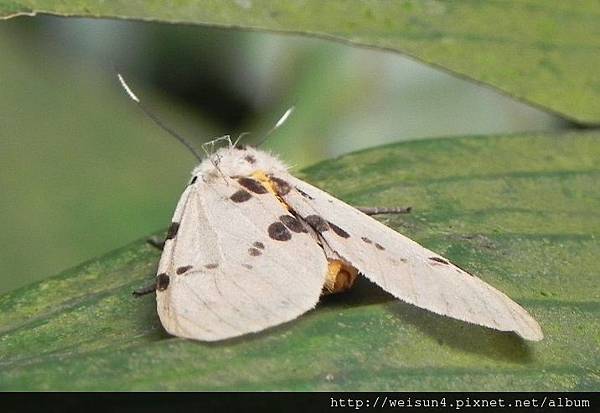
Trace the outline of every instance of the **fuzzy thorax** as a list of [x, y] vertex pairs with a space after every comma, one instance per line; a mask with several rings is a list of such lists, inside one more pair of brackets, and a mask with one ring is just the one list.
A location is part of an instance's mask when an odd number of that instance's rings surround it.
[[256, 171], [266, 171], [270, 173], [285, 172], [289, 168], [275, 156], [269, 153], [250, 147], [239, 148], [233, 147], [227, 147], [219, 149], [208, 158], [202, 161], [192, 172], [192, 176], [200, 176], [207, 180], [218, 177], [222, 174], [229, 177], [238, 176], [250, 176]]

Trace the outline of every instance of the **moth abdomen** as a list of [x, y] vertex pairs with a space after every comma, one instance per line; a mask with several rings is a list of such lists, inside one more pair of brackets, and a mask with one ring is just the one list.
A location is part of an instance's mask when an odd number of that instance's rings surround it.
[[358, 277], [358, 270], [348, 263], [339, 259], [328, 259], [328, 271], [326, 280], [323, 289], [322, 295], [336, 294], [348, 291], [353, 287]]

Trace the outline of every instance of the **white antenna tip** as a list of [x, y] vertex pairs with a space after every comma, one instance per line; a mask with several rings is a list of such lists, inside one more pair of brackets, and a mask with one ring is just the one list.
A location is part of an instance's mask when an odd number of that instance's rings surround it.
[[138, 103], [140, 103], [139, 99], [133, 92], [125, 81], [123, 77], [120, 73], [117, 73], [118, 78], [122, 86], [127, 93], [131, 99]]
[[294, 110], [295, 107], [293, 106], [288, 109], [287, 110], [277, 122], [274, 127], [273, 129], [277, 129], [279, 127], [284, 123]]

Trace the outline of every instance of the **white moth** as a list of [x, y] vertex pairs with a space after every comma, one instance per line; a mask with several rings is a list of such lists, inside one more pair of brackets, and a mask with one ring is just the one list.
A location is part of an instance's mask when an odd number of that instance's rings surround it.
[[[442, 315], [503, 331], [513, 331], [525, 339], [537, 341], [543, 338], [540, 326], [524, 309], [501, 292], [440, 256], [331, 195], [291, 175], [285, 164], [269, 153], [252, 147], [238, 147], [230, 143], [211, 154], [193, 170], [191, 180], [178, 202], [166, 239], [158, 268], [156, 291], [158, 314], [165, 329], [172, 335], [205, 341], [217, 341], [259, 331], [293, 320], [316, 306], [322, 294], [340, 292], [351, 288], [358, 274], [363, 275], [400, 300]], [[139, 105], [139, 100], [120, 78], [128, 93]]]

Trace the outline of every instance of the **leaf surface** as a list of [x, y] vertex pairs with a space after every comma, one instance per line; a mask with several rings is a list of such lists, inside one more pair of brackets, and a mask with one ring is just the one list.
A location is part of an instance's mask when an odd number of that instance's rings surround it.
[[85, 0], [0, 0], [0, 18], [24, 14], [46, 13], [67, 16], [136, 19], [164, 22], [199, 24], [313, 35], [404, 53], [422, 61], [494, 87], [510, 95], [582, 124], [600, 124], [600, 76], [597, 69], [600, 65], [600, 1], [565, 2], [560, 0], [459, 1], [365, 0], [360, 1], [322, 0], [193, 0], [169, 2], [158, 0], [113, 0], [100, 2]]
[[359, 152], [319, 164], [302, 172], [300, 176], [352, 204], [386, 206], [409, 205], [414, 208], [410, 215], [379, 217], [384, 223], [443, 255], [508, 294], [527, 309], [539, 321], [546, 336], [540, 343], [525, 342], [516, 336], [448, 319], [397, 301], [367, 281], [361, 281], [353, 291], [324, 299], [315, 310], [288, 324], [258, 334], [220, 343], [206, 344], [167, 336], [159, 323], [153, 295], [134, 300], [130, 292], [152, 281], [160, 254], [142, 240], [59, 275], [0, 296], [0, 390], [456, 390], [523, 391], [596, 390], [599, 386], [600, 315], [597, 258], [600, 254], [597, 236], [600, 230], [600, 133], [568, 133], [560, 135], [521, 135], [440, 139], [403, 143]]

